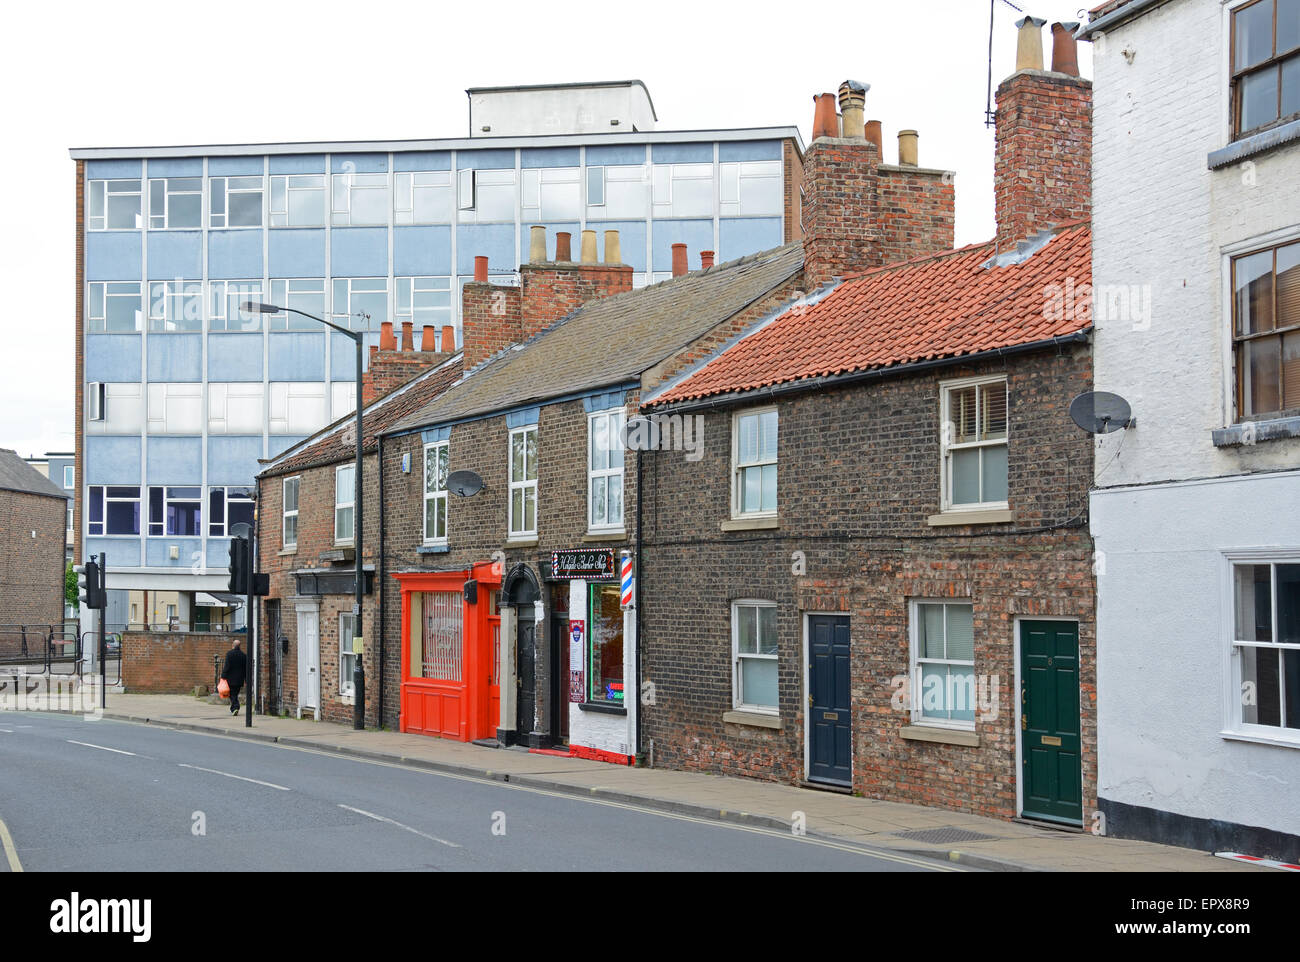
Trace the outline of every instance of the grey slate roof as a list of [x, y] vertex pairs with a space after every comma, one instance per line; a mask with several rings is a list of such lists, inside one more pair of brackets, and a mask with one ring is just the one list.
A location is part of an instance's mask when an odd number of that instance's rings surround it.
[[383, 433], [393, 434], [621, 384], [632, 380], [795, 275], [803, 266], [803, 244], [796, 242], [619, 295], [594, 300], [524, 342], [480, 364], [449, 390]]
[[16, 491], [65, 499], [71, 496], [29, 465], [12, 450], [0, 448], [0, 489]]

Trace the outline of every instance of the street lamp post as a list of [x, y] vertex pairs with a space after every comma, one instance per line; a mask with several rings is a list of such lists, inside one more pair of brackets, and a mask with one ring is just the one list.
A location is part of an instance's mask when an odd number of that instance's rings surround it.
[[[365, 678], [363, 661], [362, 608], [364, 591], [363, 568], [362, 425], [362, 389], [363, 333], [348, 329], [316, 316], [293, 308], [246, 300], [240, 307], [245, 312], [267, 314], [289, 312], [317, 321], [353, 340], [355, 346], [356, 366], [356, 423], [354, 485], [354, 542], [355, 564], [355, 598], [353, 610], [354, 698], [354, 729], [363, 730], [365, 725]], [[369, 322], [369, 314], [359, 313], [365, 320]]]

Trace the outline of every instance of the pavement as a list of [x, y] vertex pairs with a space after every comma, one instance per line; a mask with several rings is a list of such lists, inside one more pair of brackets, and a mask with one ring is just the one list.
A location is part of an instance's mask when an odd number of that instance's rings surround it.
[[1218, 858], [1209, 853], [1141, 841], [1111, 838], [980, 816], [736, 777], [624, 766], [515, 749], [496, 749], [426, 736], [371, 729], [357, 731], [345, 725], [255, 714], [252, 728], [245, 727], [244, 714], [232, 718], [226, 705], [187, 695], [108, 694], [107, 718], [265, 741], [420, 768], [490, 779], [577, 796], [592, 796], [682, 814], [789, 830], [800, 824], [808, 835], [996, 871], [1259, 872], [1270, 869]]

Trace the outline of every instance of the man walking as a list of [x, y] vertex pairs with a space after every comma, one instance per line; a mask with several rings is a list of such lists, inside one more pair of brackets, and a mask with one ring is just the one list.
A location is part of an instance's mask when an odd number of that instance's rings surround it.
[[241, 639], [235, 638], [233, 643], [234, 647], [227, 653], [221, 676], [226, 681], [230, 688], [230, 713], [235, 716], [239, 711], [239, 693], [246, 679], [247, 657], [241, 649]]

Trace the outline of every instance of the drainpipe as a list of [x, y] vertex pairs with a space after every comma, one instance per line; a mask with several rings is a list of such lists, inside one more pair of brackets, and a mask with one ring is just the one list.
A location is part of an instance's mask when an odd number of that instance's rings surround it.
[[637, 700], [636, 707], [636, 724], [634, 752], [640, 753], [642, 745], [643, 717], [644, 705], [639, 701], [643, 674], [644, 642], [642, 631], [643, 626], [641, 604], [644, 573], [642, 567], [642, 528], [644, 495], [643, 478], [643, 451], [639, 450], [636, 452], [637, 472], [637, 515], [634, 553], [635, 575], [635, 592], [634, 601], [636, 606], [634, 619], [637, 650], [634, 696]]
[[378, 524], [378, 555], [376, 561], [377, 607], [375, 628], [378, 639], [378, 657], [377, 661], [378, 681], [378, 725], [382, 728], [384, 724], [384, 617], [385, 581], [384, 558], [385, 534], [383, 502], [384, 471], [383, 464], [383, 441], [381, 433], [377, 438], [378, 446], [377, 456]]

